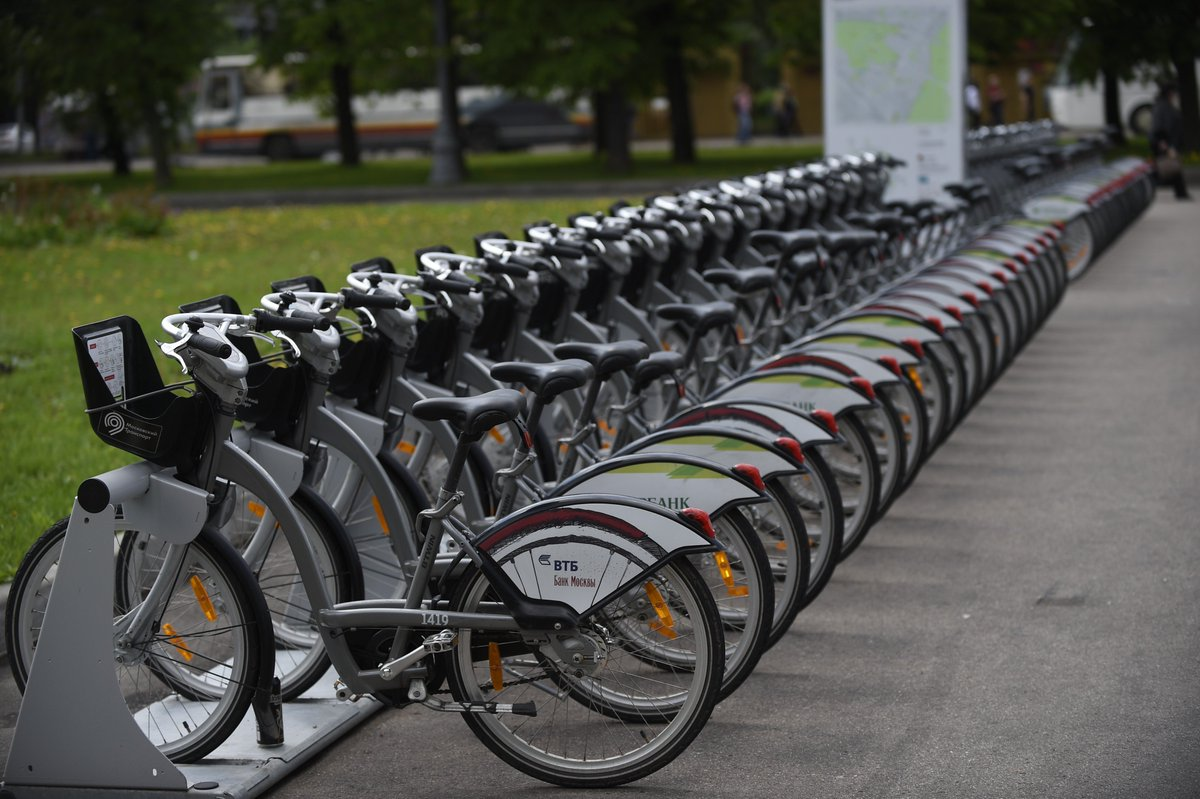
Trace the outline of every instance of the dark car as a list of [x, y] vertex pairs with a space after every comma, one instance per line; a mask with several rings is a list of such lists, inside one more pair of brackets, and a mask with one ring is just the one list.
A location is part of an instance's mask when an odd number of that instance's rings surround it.
[[462, 109], [463, 128], [467, 146], [474, 151], [492, 151], [521, 149], [535, 145], [557, 143], [580, 143], [588, 141], [591, 135], [591, 119], [585, 118], [575, 121], [559, 106], [535, 99], [511, 96], [501, 96], [471, 103]]

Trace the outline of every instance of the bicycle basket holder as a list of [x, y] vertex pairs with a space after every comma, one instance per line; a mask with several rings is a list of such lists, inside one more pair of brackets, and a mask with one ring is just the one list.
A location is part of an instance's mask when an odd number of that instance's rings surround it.
[[72, 330], [90, 423], [97, 436], [108, 445], [130, 452], [158, 465], [187, 471], [209, 434], [211, 419], [205, 399], [199, 395], [182, 396], [166, 391], [146, 339], [137, 321], [127, 315], [77, 327]]

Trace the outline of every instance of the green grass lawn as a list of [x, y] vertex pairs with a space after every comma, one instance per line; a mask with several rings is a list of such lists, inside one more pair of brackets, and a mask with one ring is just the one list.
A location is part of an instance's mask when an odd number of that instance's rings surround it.
[[[469, 182], [479, 184], [527, 183], [658, 178], [685, 180], [753, 173], [791, 162], [818, 158], [822, 153], [821, 145], [774, 145], [770, 146], [700, 150], [697, 164], [681, 165], [672, 163], [667, 152], [636, 152], [633, 171], [626, 176], [615, 176], [606, 170], [603, 161], [585, 150], [542, 154], [509, 153], [472, 155], [468, 156]], [[181, 168], [176, 170], [173, 191], [227, 191], [396, 186], [419, 186], [428, 183], [429, 158], [371, 161], [352, 169], [311, 160], [260, 165], [219, 168]], [[106, 191], [149, 186], [153, 182], [150, 173], [142, 172], [121, 179], [97, 173], [58, 176], [54, 180], [77, 185], [99, 185]]]
[[[460, 251], [472, 250], [472, 234], [493, 228], [519, 234], [522, 224], [541, 218], [563, 220], [570, 212], [605, 208], [616, 196], [607, 199], [497, 201], [188, 212], [172, 217], [167, 235], [146, 239], [99, 238], [79, 245], [51, 245], [29, 249], [0, 249], [0, 581], [11, 577], [28, 546], [50, 522], [68, 513], [78, 483], [89, 476], [132, 461], [134, 456], [103, 446], [88, 427], [70, 332], [71, 327], [125, 313], [137, 319], [149, 338], [157, 337], [161, 318], [179, 304], [224, 292], [233, 295], [245, 309], [254, 307], [272, 279], [314, 273], [332, 287], [343, 286], [349, 263], [376, 255], [389, 255], [400, 268], [411, 268], [414, 248], [445, 243]], [[164, 359], [159, 359], [168, 381], [177, 379]]]

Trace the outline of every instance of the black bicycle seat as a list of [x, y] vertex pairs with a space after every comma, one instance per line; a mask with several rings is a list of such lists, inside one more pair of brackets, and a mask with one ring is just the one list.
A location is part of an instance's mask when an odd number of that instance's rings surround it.
[[866, 231], [855, 230], [851, 231], [828, 231], [820, 233], [822, 245], [831, 253], [842, 251], [852, 251], [877, 244], [879, 240], [878, 234], [873, 231]]
[[741, 269], [712, 269], [703, 273], [704, 280], [715, 285], [724, 285], [730, 287], [737, 295], [744, 295], [772, 287], [776, 279], [775, 269], [768, 267], [753, 267]]
[[779, 251], [780, 257], [785, 259], [799, 252], [815, 250], [820, 244], [819, 232], [809, 230], [784, 231], [768, 230], [758, 230], [751, 233], [749, 239], [752, 246], [759, 248], [764, 245]]
[[876, 231], [882, 231], [893, 233], [903, 230], [906, 226], [903, 216], [896, 212], [874, 212], [848, 215], [845, 220], [854, 226], [869, 228]]
[[660, 351], [651, 354], [634, 367], [632, 376], [633, 380], [633, 393], [639, 393], [656, 380], [665, 375], [679, 371], [684, 367], [685, 359], [683, 353], [672, 351]]
[[524, 410], [524, 397], [517, 391], [510, 389], [498, 389], [480, 395], [469, 397], [440, 397], [421, 400], [412, 405], [412, 413], [416, 418], [427, 421], [447, 421], [469, 436], [478, 436], [497, 426], [517, 419]]
[[641, 341], [627, 340], [609, 343], [568, 342], [557, 345], [554, 349], [554, 354], [560, 358], [577, 358], [589, 362], [594, 368], [596, 377], [602, 380], [631, 366], [646, 357], [650, 349]]
[[547, 404], [564, 392], [578, 388], [586, 384], [593, 376], [594, 370], [591, 364], [578, 358], [549, 363], [507, 362], [495, 364], [490, 371], [491, 377], [503, 382], [522, 384], [542, 401]]
[[713, 328], [734, 323], [736, 316], [736, 307], [731, 303], [724, 301], [716, 301], [702, 304], [680, 303], [672, 303], [660, 305], [655, 309], [655, 313], [659, 318], [670, 321], [679, 321], [696, 328], [698, 333], [702, 333]]

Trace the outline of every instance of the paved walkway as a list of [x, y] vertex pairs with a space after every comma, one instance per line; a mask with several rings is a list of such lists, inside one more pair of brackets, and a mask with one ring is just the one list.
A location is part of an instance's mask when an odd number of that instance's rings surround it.
[[[1090, 797], [1194, 797], [1200, 794], [1200, 491], [1197, 339], [1200, 335], [1200, 207], [1160, 196], [1156, 206], [1079, 282], [1037, 338], [930, 462], [912, 487], [742, 688], [720, 707], [691, 750], [657, 775], [605, 797]], [[541, 798], [576, 795], [536, 783], [495, 760], [456, 717], [410, 709], [382, 714], [270, 794], [275, 799], [518, 795], [533, 790]]]
[[[1194, 797], [1200, 794], [1200, 491], [1197, 339], [1200, 327], [1200, 206], [1164, 197], [1074, 286], [1053, 319], [926, 467], [916, 482], [742, 688], [720, 707], [693, 747], [666, 770], [606, 797], [1068, 797]], [[270, 794], [275, 799], [534, 795], [548, 798], [578, 793], [542, 786], [495, 760], [455, 716], [409, 709], [380, 714]], [[0, 680], [0, 750], [7, 750], [18, 704], [11, 680]]]

